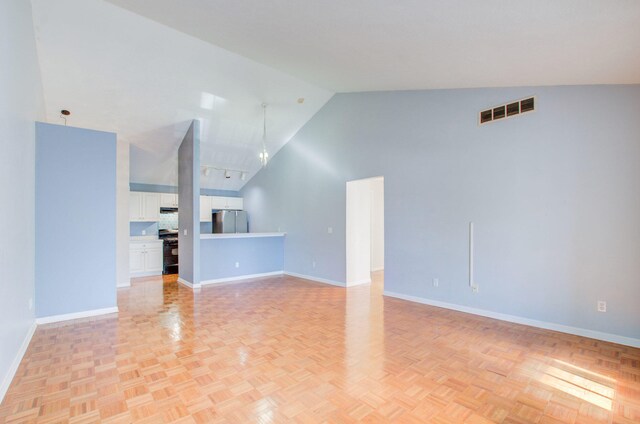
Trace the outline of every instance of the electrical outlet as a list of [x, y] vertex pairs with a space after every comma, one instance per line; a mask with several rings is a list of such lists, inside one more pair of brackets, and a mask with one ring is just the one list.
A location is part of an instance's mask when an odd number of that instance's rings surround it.
[[142, 230], [142, 235], [146, 235], [146, 230]]
[[329, 233], [327, 234], [331, 234], [333, 233], [333, 229], [332, 227], [328, 227], [327, 232]]
[[479, 291], [479, 287], [476, 285], [475, 284], [472, 288], [473, 293], [478, 293]]
[[606, 312], [607, 310], [607, 306], [606, 301], [599, 300], [598, 302], [597, 300], [597, 311], [600, 312]]
[[238, 268], [240, 267], [240, 263], [239, 262], [235, 262], [235, 267]]
[[433, 287], [439, 287], [439, 279], [437, 278], [433, 278]]

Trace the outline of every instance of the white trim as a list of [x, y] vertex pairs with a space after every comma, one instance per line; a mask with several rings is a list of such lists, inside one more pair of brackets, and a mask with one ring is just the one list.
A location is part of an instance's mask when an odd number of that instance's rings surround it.
[[161, 270], [159, 271], [150, 271], [134, 272], [130, 273], [130, 278], [148, 277], [151, 276], [159, 276], [163, 275]]
[[18, 351], [17, 351], [13, 361], [10, 367], [5, 375], [1, 385], [0, 386], [0, 404], [3, 400], [13, 379], [26, 352], [37, 327], [35, 319], [32, 324], [28, 330]]
[[506, 314], [460, 305], [448, 303], [430, 299], [397, 293], [384, 290], [383, 294], [387, 296], [428, 305], [439, 307], [505, 321], [569, 334], [596, 339], [609, 342], [640, 348], [640, 339], [633, 338], [597, 331], [537, 320]]
[[345, 283], [327, 279], [301, 274], [288, 271], [284, 271], [284, 274], [290, 276], [308, 280], [320, 283], [332, 285], [342, 287], [346, 287]]
[[384, 270], [384, 266], [380, 266], [382, 267], [379, 267], [371, 269], [371, 272], [375, 272], [382, 271]]
[[90, 317], [107, 314], [118, 313], [118, 306], [114, 307], [104, 308], [80, 312], [65, 314], [36, 318], [36, 324], [40, 325], [45, 324], [57, 322], [77, 319]]
[[243, 275], [232, 277], [213, 279], [201, 281], [200, 285], [202, 286], [206, 285], [219, 284], [229, 282], [239, 281], [244, 280], [257, 278], [264, 277], [274, 276], [283, 274], [283, 271], [275, 271], [273, 272], [261, 273], [255, 274]]
[[351, 287], [359, 285], [368, 284], [372, 283], [370, 278], [366, 278], [366, 279], [359, 280], [351, 282], [347, 282], [346, 287]]
[[283, 232], [266, 232], [264, 233], [213, 233], [201, 234], [200, 237], [201, 240], [208, 239], [218, 239], [241, 238], [249, 238], [272, 237], [283, 237], [287, 234]]
[[177, 280], [178, 283], [183, 285], [191, 289], [197, 289], [201, 287], [200, 283], [195, 285], [188, 281], [180, 277]]
[[129, 280], [126, 281], [121, 283], [118, 283], [116, 287], [119, 288], [123, 288], [130, 287], [131, 285], [131, 281]]

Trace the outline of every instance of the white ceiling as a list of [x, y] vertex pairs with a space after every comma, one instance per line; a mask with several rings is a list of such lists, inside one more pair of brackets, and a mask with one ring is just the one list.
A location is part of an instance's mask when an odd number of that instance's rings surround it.
[[235, 1], [213, 0], [107, 0], [189, 34], [334, 91], [354, 91], [538, 85], [640, 83], [640, 1], [636, 0], [385, 0], [249, 0]]
[[[61, 109], [69, 109], [72, 113], [68, 125], [116, 132], [120, 138], [131, 143], [131, 182], [177, 185], [177, 149], [192, 119], [202, 119], [201, 163], [207, 165], [248, 171], [249, 177], [261, 168], [258, 157], [262, 138], [262, 103], [267, 102], [268, 150], [272, 156], [326, 103], [333, 93], [259, 63], [230, 52], [101, 0], [32, 0], [34, 19], [48, 122], [63, 123], [58, 114]], [[244, 184], [236, 173], [227, 181], [219, 171], [201, 179], [202, 187], [235, 190]], [[299, 97], [306, 99], [301, 105], [297, 101]]]

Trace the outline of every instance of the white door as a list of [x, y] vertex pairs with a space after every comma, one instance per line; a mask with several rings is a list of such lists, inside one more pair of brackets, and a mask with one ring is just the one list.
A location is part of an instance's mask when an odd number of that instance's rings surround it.
[[132, 274], [137, 273], [144, 272], [145, 268], [144, 251], [145, 249], [139, 245], [130, 245], [130, 273]]
[[163, 268], [163, 254], [162, 245], [158, 243], [157, 247], [154, 245], [150, 247], [147, 245], [145, 256], [145, 272], [161, 272]]
[[143, 214], [145, 221], [159, 221], [160, 197], [160, 193], [143, 193]]
[[212, 196], [204, 196], [200, 195], [200, 222], [212, 222], [212, 207], [211, 202]]
[[365, 179], [363, 180], [349, 181], [346, 185], [346, 280], [347, 286], [366, 283], [370, 282], [371, 262], [371, 179]]

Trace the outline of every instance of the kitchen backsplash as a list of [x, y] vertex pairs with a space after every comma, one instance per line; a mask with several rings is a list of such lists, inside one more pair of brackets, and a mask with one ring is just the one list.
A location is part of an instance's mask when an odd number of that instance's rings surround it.
[[160, 213], [160, 219], [158, 225], [159, 229], [178, 229], [178, 213]]

